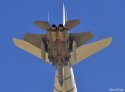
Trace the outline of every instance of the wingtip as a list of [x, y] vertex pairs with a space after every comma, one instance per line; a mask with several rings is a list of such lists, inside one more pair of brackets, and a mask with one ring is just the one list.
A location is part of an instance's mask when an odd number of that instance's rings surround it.
[[20, 41], [19, 39], [15, 38], [13, 38], [13, 41], [16, 46], [18, 46], [18, 45]]
[[33, 25], [37, 25], [38, 21], [39, 20], [35, 20], [33, 23], [35, 24]]
[[111, 40], [112, 42], [112, 36], [108, 38]]
[[112, 37], [108, 37], [107, 39], [108, 41], [108, 45], [110, 45], [112, 41]]
[[80, 19], [76, 19], [79, 23], [80, 23]]
[[13, 38], [13, 41], [16, 45], [17, 39], [16, 38]]

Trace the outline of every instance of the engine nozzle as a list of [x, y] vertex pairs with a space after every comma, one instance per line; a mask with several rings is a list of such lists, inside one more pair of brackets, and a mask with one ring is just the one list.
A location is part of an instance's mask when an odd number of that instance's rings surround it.
[[64, 31], [64, 27], [63, 24], [59, 24], [58, 29], [60, 31]]
[[52, 24], [51, 30], [54, 31], [58, 30], [57, 29], [56, 25], [54, 24]]

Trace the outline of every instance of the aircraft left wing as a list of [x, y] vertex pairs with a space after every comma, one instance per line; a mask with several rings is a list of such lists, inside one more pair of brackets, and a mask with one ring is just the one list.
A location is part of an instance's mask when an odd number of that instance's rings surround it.
[[[20, 48], [33, 55], [41, 59], [43, 59], [43, 57], [41, 57], [41, 50], [43, 50], [25, 41], [14, 38], [13, 39], [13, 40], [16, 46]], [[49, 63], [50, 63], [48, 58], [48, 54], [46, 52], [46, 62]]]
[[[111, 37], [101, 40], [88, 44], [81, 46], [78, 48], [77, 49], [77, 56], [78, 54], [77, 61], [76, 62], [72, 62], [73, 60], [73, 59], [71, 56], [71, 63], [69, 64], [73, 65], [78, 63], [82, 61], [90, 56], [91, 56], [96, 53], [110, 45], [111, 41], [112, 41], [112, 37]], [[70, 54], [72, 55], [72, 53]]]

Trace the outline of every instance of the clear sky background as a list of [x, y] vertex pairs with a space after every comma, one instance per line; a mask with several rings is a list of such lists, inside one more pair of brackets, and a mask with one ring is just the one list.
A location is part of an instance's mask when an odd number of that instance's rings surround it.
[[52, 92], [54, 86], [55, 68], [48, 64], [41, 63], [42, 61], [34, 56], [33, 56], [26, 52], [16, 47], [11, 39], [14, 37], [21, 39], [25, 33], [46, 33], [33, 24], [33, 21], [38, 20], [47, 20], [48, 10], [50, 11], [50, 24], [54, 23], [57, 24], [62, 23], [62, 3], [65, 2], [65, 5], [68, 12], [68, 20], [75, 19], [80, 19], [81, 23], [74, 29], [69, 32], [84, 32], [88, 30], [94, 34], [94, 38], [90, 41], [88, 43], [105, 38], [111, 36], [113, 37], [113, 41], [111, 45], [100, 52], [88, 58], [81, 63], [73, 67], [74, 69], [74, 73], [78, 90], [78, 92], [109, 92], [109, 88], [121, 88], [125, 89], [125, 0], [64, 0], [66, 1], [60, 0], [0, 0], [0, 92]]

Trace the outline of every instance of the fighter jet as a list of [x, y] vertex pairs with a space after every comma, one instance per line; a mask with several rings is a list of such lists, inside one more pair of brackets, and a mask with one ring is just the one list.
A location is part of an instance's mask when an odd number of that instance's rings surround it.
[[20, 40], [15, 38], [13, 39], [15, 44], [20, 48], [36, 56], [42, 60], [44, 62], [46, 62], [53, 65], [56, 69], [55, 84], [54, 92], [77, 92], [76, 84], [75, 83], [74, 76], [72, 68], [72, 66], [82, 61], [88, 57], [101, 50], [106, 47], [111, 43], [112, 39], [112, 37], [111, 37], [101, 40], [88, 44], [84, 44], [87, 42], [93, 37], [93, 34], [90, 32], [89, 31], [85, 32], [75, 33], [69, 33], [69, 32], [71, 29], [76, 27], [80, 22], [80, 20], [76, 19], [74, 20], [66, 21], [66, 14], [64, 4], [63, 6], [63, 15], [64, 13], [63, 21], [64, 19], [63, 24], [59, 24], [58, 26], [54, 24], [50, 25], [49, 22], [43, 21], [38, 21], [38, 20], [34, 22], [37, 26], [46, 31], [46, 34], [34, 34], [28, 33], [24, 35], [23, 40]]

